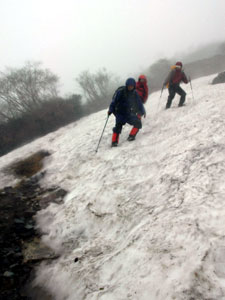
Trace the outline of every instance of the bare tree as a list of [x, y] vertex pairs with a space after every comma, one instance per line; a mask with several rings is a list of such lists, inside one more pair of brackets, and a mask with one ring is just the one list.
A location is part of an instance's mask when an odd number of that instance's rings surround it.
[[113, 76], [112, 74], [108, 73], [106, 69], [102, 69], [97, 72], [98, 73], [92, 74], [88, 71], [84, 71], [78, 76], [77, 81], [82, 89], [85, 97], [87, 101], [88, 105], [90, 105], [94, 108], [93, 111], [96, 110], [102, 109], [108, 106], [110, 100], [111, 100], [113, 92], [118, 84], [118, 79]]
[[28, 61], [24, 67], [19, 69], [11, 68], [7, 68], [5, 72], [0, 72], [0, 99], [1, 105], [4, 109], [0, 111], [1, 118], [4, 118], [5, 120], [15, 118], [23, 113], [31, 111], [45, 101], [53, 97], [57, 97], [58, 93], [57, 89], [59, 80], [57, 76], [52, 73], [47, 69], [41, 68], [41, 64], [36, 62], [32, 63]]

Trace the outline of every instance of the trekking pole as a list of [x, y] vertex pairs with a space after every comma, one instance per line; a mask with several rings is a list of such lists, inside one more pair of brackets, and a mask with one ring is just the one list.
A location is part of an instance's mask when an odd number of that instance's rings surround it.
[[159, 109], [160, 99], [161, 99], [164, 87], [164, 83], [161, 90], [161, 92], [158, 103], [157, 111], [158, 113]]
[[96, 153], [97, 153], [101, 140], [106, 126], [109, 118], [109, 115], [108, 115], [103, 129], [102, 133], [100, 138], [96, 149]]
[[189, 77], [190, 86], [191, 86], [192, 93], [193, 103], [194, 101], [194, 97], [192, 85], [191, 81], [191, 77]]
[[164, 87], [164, 83], [161, 90], [160, 99], [161, 99]]

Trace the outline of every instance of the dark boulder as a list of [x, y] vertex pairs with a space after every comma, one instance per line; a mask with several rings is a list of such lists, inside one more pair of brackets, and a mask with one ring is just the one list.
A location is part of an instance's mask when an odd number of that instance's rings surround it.
[[213, 79], [212, 84], [214, 84], [225, 83], [225, 71], [223, 72], [222, 72], [217, 75], [218, 76]]

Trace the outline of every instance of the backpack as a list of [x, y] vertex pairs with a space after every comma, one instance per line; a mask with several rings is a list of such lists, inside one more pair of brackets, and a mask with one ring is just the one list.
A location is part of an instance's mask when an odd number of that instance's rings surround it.
[[[112, 102], [115, 102], [116, 97], [118, 94], [119, 93], [123, 93], [124, 96], [126, 92], [126, 86], [121, 86], [119, 87], [118, 87], [114, 93], [112, 98]], [[117, 111], [119, 110], [121, 106], [121, 102], [117, 102], [115, 105], [115, 112], [119, 112]]]
[[125, 94], [126, 88], [125, 86], [121, 86], [117, 88], [113, 95], [112, 100], [114, 101], [118, 92], [123, 91], [124, 91]]
[[[176, 69], [177, 66], [175, 65], [173, 65], [169, 68], [171, 69], [170, 73], [171, 72]], [[169, 83], [170, 85], [169, 80], [166, 85], [166, 88], [169, 88]]]

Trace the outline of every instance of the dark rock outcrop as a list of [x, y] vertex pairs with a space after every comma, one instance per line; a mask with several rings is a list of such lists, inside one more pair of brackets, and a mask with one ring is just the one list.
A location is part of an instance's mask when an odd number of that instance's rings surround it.
[[225, 83], [225, 71], [223, 72], [222, 72], [217, 75], [218, 76], [213, 79], [212, 84], [214, 84]]
[[[50, 202], [61, 203], [66, 193], [66, 191], [57, 187], [52, 187], [48, 189], [42, 188], [38, 183], [45, 173], [40, 173], [39, 175], [23, 180], [15, 187], [8, 186], [0, 191], [0, 273], [0, 299], [9, 300], [22, 299], [34, 299], [28, 296], [24, 287], [27, 283], [34, 267], [43, 260], [57, 258], [56, 254], [40, 242], [40, 235], [35, 228], [35, 220], [34, 216], [38, 210], [46, 207]], [[42, 300], [48, 298], [42, 298]]]

